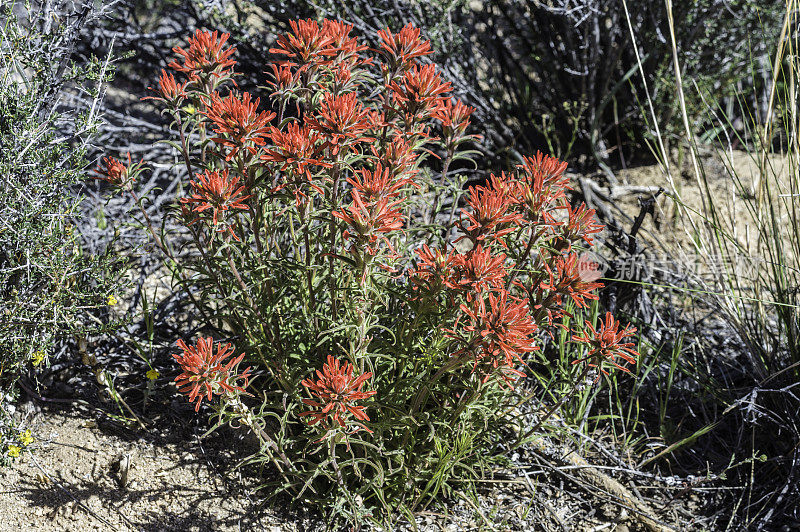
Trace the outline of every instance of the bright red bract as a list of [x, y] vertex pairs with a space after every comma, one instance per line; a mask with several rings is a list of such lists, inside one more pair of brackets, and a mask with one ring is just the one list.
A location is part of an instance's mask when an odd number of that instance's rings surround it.
[[603, 367], [603, 362], [607, 362], [619, 370], [630, 373], [629, 369], [621, 363], [636, 364], [639, 353], [634, 349], [635, 344], [630, 340], [636, 331], [634, 327], [627, 326], [620, 329], [620, 323], [607, 311], [604, 321], [601, 321], [599, 329], [595, 329], [590, 323], [586, 323], [588, 331], [583, 335], [574, 335], [573, 340], [587, 344], [589, 350], [585, 357], [573, 363], [579, 363], [585, 361], [592, 367], [598, 367], [604, 374], [609, 373]]
[[[183, 350], [182, 354], [172, 355], [183, 371], [175, 380], [180, 392], [186, 394], [190, 402], [196, 401], [195, 411], [199, 411], [200, 406], [203, 399], [211, 401], [213, 395], [244, 393], [249, 383], [250, 373], [250, 368], [237, 375], [235, 370], [244, 358], [244, 353], [225, 362], [233, 353], [233, 347], [229, 344], [217, 343], [217, 350], [214, 354], [213, 338], [200, 338], [196, 346], [187, 345], [183, 340], [178, 340], [177, 345]], [[240, 387], [235, 384], [240, 380], [245, 381]]]
[[327, 360], [322, 369], [316, 371], [317, 379], [305, 378], [301, 383], [315, 399], [302, 399], [303, 403], [315, 410], [300, 413], [301, 417], [309, 417], [311, 425], [321, 422], [328, 429], [338, 427], [352, 433], [362, 429], [368, 432], [373, 432], [362, 422], [370, 420], [363, 407], [354, 403], [373, 396], [378, 392], [372, 391], [362, 391], [366, 381], [372, 377], [372, 373], [366, 372], [354, 377], [354, 367], [347, 361], [341, 362], [329, 354]]

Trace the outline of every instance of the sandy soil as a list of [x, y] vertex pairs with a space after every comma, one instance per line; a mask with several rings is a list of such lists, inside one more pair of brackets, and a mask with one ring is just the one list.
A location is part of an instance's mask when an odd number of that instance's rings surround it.
[[272, 512], [259, 509], [236, 484], [213, 468], [198, 442], [178, 448], [175, 444], [157, 444], [139, 439], [126, 439], [101, 428], [93, 421], [51, 413], [37, 416], [30, 427], [37, 440], [23, 456], [10, 467], [0, 469], [0, 531], [33, 530], [47, 532], [103, 530], [172, 531], [227, 531], [249, 529], [273, 531], [296, 530], [292, 523], [278, 517]]
[[[230, 434], [214, 435], [209, 439], [168, 437], [176, 442], [167, 444], [162, 437], [148, 437], [140, 432], [88, 419], [83, 413], [72, 416], [53, 411], [36, 414], [29, 425], [36, 440], [14, 464], [0, 469], [0, 531], [82, 532], [87, 531], [248, 531], [285, 532], [327, 530], [322, 518], [302, 509], [287, 511], [288, 503], [279, 501], [268, 508], [260, 504], [264, 497], [253, 490], [258, 480], [241, 476], [243, 469], [234, 468], [234, 455], [243, 456], [242, 442], [231, 444]], [[479, 530], [517, 531], [542, 530], [607, 531], [628, 532], [644, 529], [627, 512], [611, 504], [593, 504], [591, 495], [555, 477], [532, 476], [526, 481], [492, 484], [479, 496], [478, 505], [460, 498], [437, 510], [420, 513], [415, 527], [400, 524], [394, 531], [453, 532]]]
[[[713, 219], [708, 202], [703, 198], [713, 197], [717, 215], [717, 223], [723, 227], [727, 233], [734, 236], [751, 254], [756, 252], [757, 233], [754, 229], [757, 202], [747, 194], [759, 179], [759, 161], [745, 151], [716, 152], [705, 148], [700, 155], [699, 162], [705, 173], [708, 184], [708, 191], [703, 181], [696, 178], [692, 164], [686, 156], [681, 162], [674, 156], [671, 169], [673, 177], [672, 182], [660, 167], [655, 165], [638, 167], [620, 171], [617, 176], [623, 185], [663, 187], [667, 191], [675, 190], [675, 198], [663, 195], [658, 199], [655, 210], [655, 220], [647, 219], [642, 228], [651, 233], [652, 238], [667, 246], [672, 252], [693, 249], [692, 240], [695, 227], [703, 231], [704, 219]], [[778, 156], [770, 156], [766, 162], [766, 180], [769, 190], [767, 194], [782, 204], [786, 201], [785, 196], [790, 190], [790, 174], [787, 158]], [[646, 194], [627, 194], [613, 198], [613, 205], [622, 209], [629, 216], [634, 217], [639, 213], [638, 197], [646, 197]], [[682, 217], [677, 201], [685, 204], [685, 210], [694, 222], [694, 226]], [[791, 223], [782, 212], [783, 222]]]

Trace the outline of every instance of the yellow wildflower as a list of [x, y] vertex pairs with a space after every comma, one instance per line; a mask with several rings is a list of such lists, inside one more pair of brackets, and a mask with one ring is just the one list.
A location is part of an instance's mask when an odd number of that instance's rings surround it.
[[160, 375], [158, 371], [154, 369], [150, 369], [146, 374], [147, 379], [148, 379], [152, 381], [156, 380]]
[[31, 362], [33, 366], [39, 366], [42, 362], [45, 359], [46, 355], [42, 350], [37, 350], [37, 351], [33, 353]]
[[9, 445], [8, 448], [8, 455], [13, 458], [19, 457], [21, 450], [20, 446], [14, 445]]
[[23, 446], [27, 446], [34, 442], [35, 438], [31, 435], [31, 431], [28, 429], [21, 435], [20, 440]]
[[113, 306], [117, 305], [118, 301], [114, 295], [109, 295], [108, 298], [107, 302], [108, 306]]

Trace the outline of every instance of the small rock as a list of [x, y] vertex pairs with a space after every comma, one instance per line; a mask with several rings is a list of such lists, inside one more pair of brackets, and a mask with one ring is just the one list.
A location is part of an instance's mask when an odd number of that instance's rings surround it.
[[117, 478], [120, 488], [124, 489], [128, 486], [129, 478], [129, 474], [131, 463], [131, 455], [128, 453], [123, 453], [114, 464], [113, 468], [117, 474]]

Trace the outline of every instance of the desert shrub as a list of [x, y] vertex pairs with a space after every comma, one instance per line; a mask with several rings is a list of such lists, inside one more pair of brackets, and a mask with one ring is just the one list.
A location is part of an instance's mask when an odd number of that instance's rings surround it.
[[[0, 183], [0, 402], [10, 394], [10, 388], [29, 362], [34, 366], [45, 363], [55, 342], [66, 335], [81, 334], [104, 327], [103, 320], [89, 315], [107, 308], [115, 291], [110, 258], [84, 254], [81, 242], [73, 228], [80, 198], [72, 188], [83, 182], [87, 142], [98, 118], [92, 107], [81, 108], [68, 99], [68, 85], [90, 96], [89, 106], [97, 104], [99, 81], [104, 81], [100, 62], [79, 68], [69, 62], [76, 33], [88, 14], [88, 10], [72, 12], [55, 3], [44, 9], [10, 3], [3, 8], [0, 36]], [[55, 22], [57, 12], [64, 16], [61, 23]], [[4, 419], [3, 426], [9, 428], [10, 420]]]
[[[668, 2], [626, 2], [619, 0], [559, 0], [548, 2], [489, 0], [468, 15], [466, 25], [483, 29], [479, 32], [488, 86], [493, 88], [504, 119], [516, 134], [516, 144], [522, 147], [547, 143], [557, 155], [583, 160], [586, 168], [621, 166], [648, 159], [652, 153], [643, 146], [653, 138], [655, 119], [668, 139], [682, 132], [675, 87], [667, 9]], [[763, 85], [751, 69], [750, 57], [765, 58], [770, 47], [784, 3], [779, 1], [757, 2], [750, 0], [723, 1], [705, 0], [694, 2], [670, 2], [677, 45], [684, 52], [680, 68], [700, 86], [721, 98], [732, 96], [737, 86]], [[704, 121], [702, 99], [693, 97], [687, 102], [693, 121]], [[648, 90], [652, 101], [654, 114], [641, 115], [640, 108], [645, 105]], [[754, 101], [753, 112], [761, 105]]]
[[[207, 400], [223, 422], [250, 428], [262, 445], [251, 461], [272, 463], [276, 476], [267, 484], [273, 492], [284, 491], [351, 521], [392, 519], [421, 509], [437, 497], [463, 488], [503, 457], [503, 452], [536, 434], [547, 413], [533, 427], [520, 424], [520, 407], [527, 401], [524, 379], [550, 364], [540, 348], [541, 337], [558, 330], [570, 335], [575, 364], [559, 377], [576, 387], [595, 374], [636, 361], [631, 327], [622, 328], [609, 313], [594, 326], [569, 318], [596, 298], [599, 276], [583, 253], [602, 229], [586, 206], [567, 202], [566, 164], [541, 153], [463, 193], [464, 178], [455, 166], [469, 160], [478, 138], [468, 132], [472, 109], [449, 96], [451, 89], [434, 64], [422, 63], [432, 49], [413, 26], [379, 32], [380, 46], [371, 49], [352, 36], [350, 24], [308, 20], [293, 21], [291, 32], [276, 39], [265, 94], [261, 99], [237, 88], [234, 53], [227, 35], [198, 30], [161, 75], [155, 96], [173, 123], [172, 143], [192, 181], [183, 184], [184, 195], [156, 221], [142, 209], [146, 228], [172, 268], [177, 282], [193, 300], [205, 328], [179, 339], [177, 386], [199, 410]], [[147, 164], [106, 158], [101, 178], [143, 205], [136, 188]], [[169, 217], [178, 222], [179, 232], [160, 231]]]

